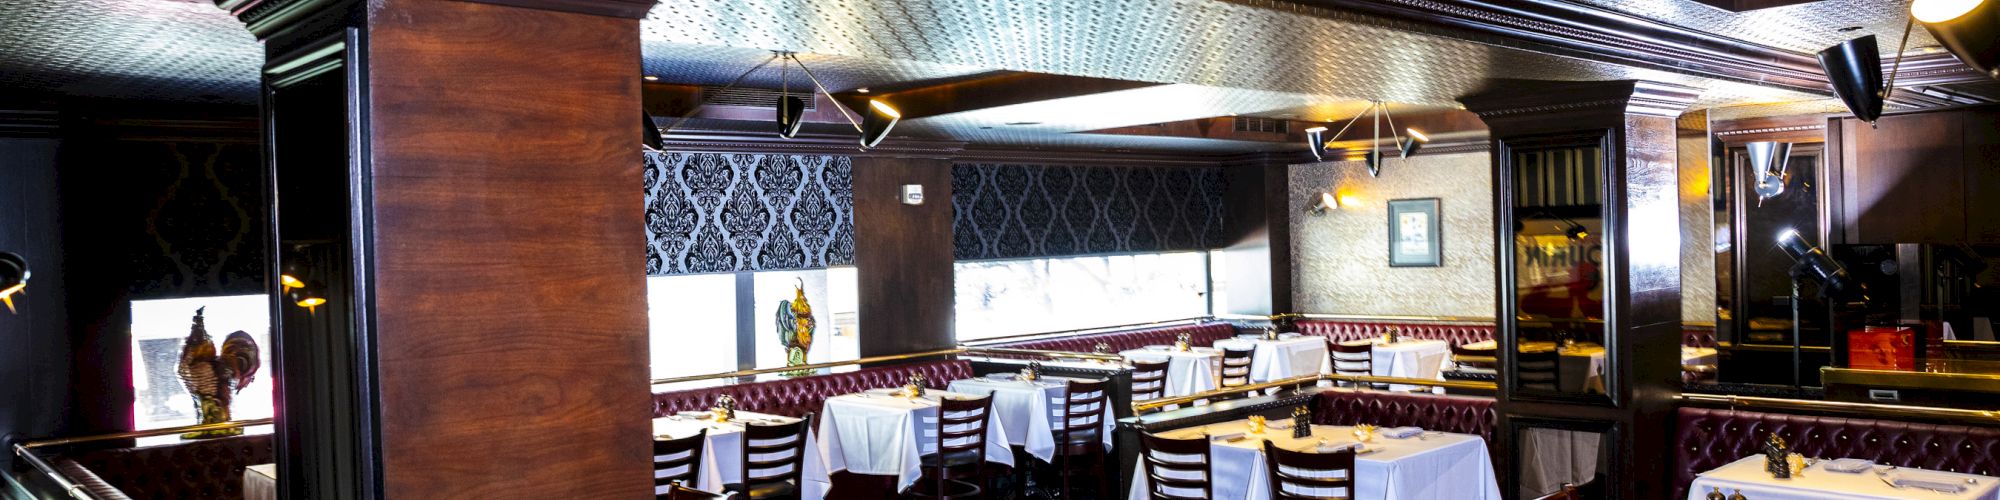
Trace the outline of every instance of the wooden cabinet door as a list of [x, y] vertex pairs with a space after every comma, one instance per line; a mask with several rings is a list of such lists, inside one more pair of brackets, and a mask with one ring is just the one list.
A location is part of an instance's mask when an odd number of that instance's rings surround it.
[[1857, 243], [1870, 244], [1904, 243], [1956, 243], [1966, 240], [1966, 178], [1963, 167], [1964, 130], [1962, 113], [1946, 112], [1882, 117], [1879, 128], [1851, 119], [1842, 124], [1843, 137], [1854, 146], [1844, 162], [1852, 162], [1856, 176], [1843, 188], [1854, 191], [1849, 209], [1856, 224]]

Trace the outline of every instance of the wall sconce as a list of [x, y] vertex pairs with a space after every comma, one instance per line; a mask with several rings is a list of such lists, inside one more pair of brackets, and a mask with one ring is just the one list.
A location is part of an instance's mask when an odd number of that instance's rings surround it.
[[1307, 212], [1314, 215], [1320, 215], [1340, 209], [1340, 204], [1337, 196], [1332, 191], [1328, 191], [1318, 193], [1317, 200], [1306, 208]]
[[5, 304], [10, 313], [17, 313], [12, 299], [14, 295], [24, 292], [27, 282], [32, 274], [24, 257], [11, 252], [0, 251], [0, 301]]

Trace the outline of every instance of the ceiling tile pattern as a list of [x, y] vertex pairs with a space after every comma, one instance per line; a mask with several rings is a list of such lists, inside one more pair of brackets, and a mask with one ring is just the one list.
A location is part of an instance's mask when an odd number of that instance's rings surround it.
[[154, 0], [9, 0], [0, 5], [0, 88], [18, 89], [94, 97], [184, 101], [255, 103], [263, 48], [234, 18], [209, 2]]
[[[786, 80], [794, 90], [811, 88], [812, 83], [796, 63], [788, 68], [779, 61], [772, 60], [761, 69], [744, 74], [774, 56], [770, 49], [648, 41], [643, 44], [643, 66], [645, 74], [662, 76], [664, 81], [687, 84], [723, 86], [743, 76], [742, 87], [778, 89]], [[991, 73], [986, 68], [879, 58], [862, 58], [799, 52], [798, 57], [831, 92], [838, 93], [865, 87], [879, 87], [902, 82], [947, 80]]]
[[[1870, 34], [1876, 35], [1879, 49], [1885, 54], [1894, 54], [1908, 17], [1908, 0], [1822, 0], [1800, 4], [1741, 12], [1732, 12], [1689, 0], [1570, 0], [1579, 3], [1773, 47], [1812, 54], [1846, 40]], [[1910, 31], [1910, 47], [1933, 47], [1938, 45], [1921, 26]], [[1839, 30], [1859, 27], [1851, 32]]]

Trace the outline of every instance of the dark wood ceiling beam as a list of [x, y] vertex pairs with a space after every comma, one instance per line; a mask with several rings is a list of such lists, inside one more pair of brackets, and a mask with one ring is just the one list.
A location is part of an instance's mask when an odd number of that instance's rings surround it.
[[[1305, 129], [1318, 126], [1329, 127], [1329, 135], [1340, 130], [1354, 116], [1348, 116], [1326, 122], [1287, 120], [1286, 133], [1250, 131], [1236, 131], [1235, 121], [1246, 118], [1226, 116], [1096, 130], [1083, 133], [1095, 134], [1193, 138], [1276, 143], [1305, 141]], [[1486, 125], [1474, 113], [1456, 109], [1436, 110], [1393, 114], [1395, 134], [1403, 134], [1404, 128], [1415, 128], [1430, 136], [1441, 136], [1468, 133], [1483, 133]], [[1336, 147], [1357, 147], [1372, 139], [1369, 118], [1365, 116], [1341, 137]], [[1390, 121], [1386, 119], [1382, 122], [1384, 138], [1390, 137]]]
[[881, 100], [894, 106], [906, 120], [1005, 106], [1164, 85], [1159, 83], [1021, 72], [1008, 72], [990, 76], [894, 91], [865, 93], [848, 92], [834, 95], [843, 104], [859, 112], [871, 100]]

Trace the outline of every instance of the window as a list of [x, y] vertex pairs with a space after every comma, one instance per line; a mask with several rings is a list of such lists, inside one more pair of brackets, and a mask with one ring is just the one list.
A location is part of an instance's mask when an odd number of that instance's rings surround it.
[[1170, 253], [970, 262], [955, 263], [955, 332], [960, 341], [1013, 335], [1187, 318], [1209, 314], [1207, 252]]
[[825, 269], [753, 272], [648, 277], [648, 293], [652, 379], [726, 372], [745, 367], [765, 368], [785, 366], [788, 354], [778, 334], [779, 302], [794, 300], [801, 284], [816, 326], [806, 362], [817, 363], [858, 358], [856, 272], [851, 266]]
[[243, 331], [252, 335], [258, 343], [261, 365], [252, 383], [236, 394], [231, 405], [231, 417], [235, 420], [266, 418], [273, 416], [272, 379], [277, 375], [271, 370], [270, 303], [268, 295], [225, 296], [133, 301], [132, 306], [132, 335], [134, 402], [134, 429], [141, 430], [190, 425], [199, 423], [194, 401], [178, 376], [179, 357], [197, 310], [204, 308], [205, 328], [215, 346], [220, 347], [230, 332]]

